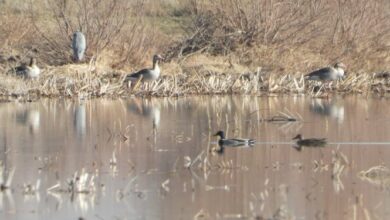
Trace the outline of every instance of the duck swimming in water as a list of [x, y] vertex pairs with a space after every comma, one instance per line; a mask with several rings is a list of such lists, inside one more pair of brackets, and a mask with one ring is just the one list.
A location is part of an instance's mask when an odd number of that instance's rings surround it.
[[221, 138], [218, 140], [218, 144], [221, 146], [240, 146], [251, 145], [255, 144], [255, 140], [253, 139], [242, 139], [240, 138], [226, 139], [224, 131], [219, 131], [213, 136], [218, 136]]
[[324, 147], [327, 143], [326, 138], [321, 138], [319, 139], [317, 138], [303, 139], [303, 136], [300, 134], [299, 134], [292, 139], [292, 140], [296, 140], [296, 142], [294, 146], [298, 151], [301, 151], [302, 147]]

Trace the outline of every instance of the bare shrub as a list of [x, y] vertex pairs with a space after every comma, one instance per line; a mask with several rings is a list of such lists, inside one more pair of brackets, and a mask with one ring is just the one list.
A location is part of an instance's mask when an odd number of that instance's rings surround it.
[[320, 8], [324, 7], [320, 4], [315, 5], [309, 1], [302, 0], [296, 1], [286, 1], [280, 0], [276, 1], [266, 0], [219, 0], [215, 1], [204, 1], [201, 4], [197, 3], [196, 15], [191, 25], [188, 29], [190, 34], [187, 38], [179, 47], [178, 56], [200, 50], [206, 50], [215, 54], [222, 54], [234, 50], [240, 45], [250, 46], [256, 43], [265, 44], [273, 44], [283, 42], [287, 39], [294, 42], [304, 42], [308, 40], [313, 32], [319, 29], [310, 26], [320, 19], [318, 15], [324, 13]]
[[1, 43], [0, 47], [10, 46], [14, 46], [21, 42], [26, 36], [26, 35], [31, 34], [32, 28], [28, 26], [28, 22], [27, 24], [28, 19], [24, 16], [19, 16], [7, 14], [3, 14], [1, 15], [0, 16], [0, 35]]
[[24, 56], [32, 55], [34, 49], [26, 45], [29, 37], [34, 34], [34, 29], [29, 26], [28, 17], [22, 14], [1, 13], [0, 16], [0, 63], [10, 60], [16, 61], [16, 56], [21, 59], [24, 57], [20, 57], [16, 51], [19, 50], [25, 50]]
[[332, 22], [334, 25], [331, 34], [332, 43], [338, 44], [342, 43], [348, 47], [354, 46], [354, 44], [363, 43], [372, 43], [371, 39], [378, 39], [384, 36], [389, 36], [390, 30], [390, 25], [388, 21], [389, 17], [383, 9], [386, 3], [387, 2], [381, 1], [348, 0], [337, 0], [336, 8], [334, 8], [335, 15]]
[[[41, 49], [41, 56], [50, 64], [63, 64], [71, 61], [71, 46], [72, 34], [78, 30], [85, 34], [87, 42], [86, 58], [89, 59], [93, 57], [99, 60], [108, 58], [103, 56], [129, 53], [127, 45], [132, 44], [132, 49], [136, 49], [135, 45], [141, 47], [146, 45], [139, 42], [139, 38], [143, 39], [148, 38], [146, 35], [147, 28], [144, 28], [144, 23], [139, 14], [142, 13], [142, 8], [132, 5], [134, 1], [122, 0], [109, 0], [105, 1], [97, 0], [48, 0], [47, 7], [43, 10], [32, 7], [31, 10], [33, 25], [43, 40], [43, 42], [36, 42]], [[116, 56], [112, 61], [118, 65], [118, 57]], [[43, 21], [42, 16], [49, 17], [49, 21]], [[146, 48], [142, 49], [138, 48], [137, 51], [144, 51], [151, 48]], [[126, 54], [128, 57], [132, 54]], [[134, 7], [138, 10], [133, 10]]]
[[172, 46], [170, 53], [170, 58], [183, 56], [196, 52], [206, 52], [217, 55], [223, 55], [244, 47], [260, 46], [273, 46], [278, 45], [282, 47], [291, 49], [301, 47], [314, 51], [325, 53], [332, 59], [336, 59], [347, 54], [356, 54], [362, 51], [369, 51], [373, 52], [389, 45], [390, 29], [389, 14], [386, 10], [388, 3], [384, 0], [373, 1], [357, 0], [337, 0], [333, 1], [321, 0], [310, 1], [306, 0], [289, 1], [279, 0], [196, 0], [192, 0], [196, 6], [193, 13], [195, 15], [187, 30], [188, 35], [181, 41]]

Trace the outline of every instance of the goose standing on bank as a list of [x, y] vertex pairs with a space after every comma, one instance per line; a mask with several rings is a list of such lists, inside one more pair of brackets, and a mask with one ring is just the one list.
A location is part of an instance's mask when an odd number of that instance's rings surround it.
[[73, 59], [75, 62], [79, 62], [83, 59], [86, 47], [86, 40], [84, 34], [79, 31], [76, 31], [73, 35], [72, 45], [73, 53]]
[[143, 69], [137, 72], [127, 75], [125, 79], [126, 82], [131, 81], [135, 81], [140, 79], [145, 82], [148, 82], [153, 81], [159, 78], [160, 74], [160, 69], [158, 63], [163, 60], [163, 57], [162, 56], [157, 54], [153, 56], [153, 67], [150, 69]]
[[325, 82], [323, 81], [332, 81], [344, 78], [344, 73], [345, 75], [344, 69], [347, 67], [342, 63], [336, 63], [335, 65], [331, 67], [327, 67], [317, 70], [306, 75], [304, 76], [309, 80], [313, 80]]
[[26, 78], [38, 78], [40, 74], [40, 69], [36, 64], [36, 59], [31, 57], [30, 62], [28, 65], [22, 65], [15, 68], [15, 71], [17, 75], [22, 76]]
[[255, 140], [253, 139], [243, 139], [239, 138], [227, 139], [226, 140], [224, 131], [219, 131], [213, 136], [219, 136], [220, 138], [218, 142], [219, 145], [222, 146], [238, 146], [251, 145], [255, 144]]

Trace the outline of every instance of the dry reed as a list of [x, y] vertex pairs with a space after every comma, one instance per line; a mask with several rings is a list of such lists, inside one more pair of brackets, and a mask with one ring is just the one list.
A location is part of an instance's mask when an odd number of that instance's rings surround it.
[[[255, 95], [300, 94], [309, 94], [313, 96], [321, 96], [330, 92], [364, 94], [374, 93], [379, 94], [387, 94], [390, 90], [390, 83], [388, 78], [379, 78], [369, 74], [349, 75], [344, 81], [333, 82], [330, 89], [321, 87], [319, 82], [304, 81], [303, 75], [274, 75], [258, 72], [248, 77], [248, 73], [240, 74], [225, 74], [196, 72], [196, 71], [186, 74], [165, 75], [156, 81], [149, 83], [140, 83], [128, 87], [128, 84], [123, 82], [124, 75], [120, 73], [105, 72], [86, 65], [82, 67], [75, 65], [70, 65], [64, 69], [54, 68], [45, 70], [39, 80], [30, 81], [10, 75], [2, 75], [0, 78], [0, 96], [5, 97], [4, 100], [23, 99], [33, 100], [40, 97], [77, 97], [82, 99], [86, 98], [107, 97], [147, 96], [172, 97], [192, 95], [201, 95], [246, 94]], [[320, 91], [314, 91], [320, 86]], [[65, 70], [69, 72], [64, 74]]]
[[[325, 89], [318, 83], [305, 81], [301, 74], [332, 63], [337, 60], [342, 60], [348, 67], [349, 77], [343, 81], [333, 83], [333, 91], [345, 93], [365, 93], [372, 92], [383, 94], [390, 92], [387, 77], [378, 78], [370, 73], [387, 70], [390, 59], [388, 49], [390, 45], [389, 3], [384, 0], [374, 2], [361, 0], [332, 1], [320, 0], [313, 2], [300, 0], [295, 2], [260, 0], [197, 1], [189, 0], [178, 3], [145, 0], [137, 1], [114, 0], [104, 1], [94, 0], [70, 1], [57, 1], [51, 0], [46, 2], [37, 1], [25, 9], [13, 10], [3, 10], [0, 23], [0, 73], [5, 73], [12, 67], [31, 56], [38, 57], [39, 66], [44, 67], [43, 73], [39, 80], [30, 82], [8, 75], [0, 74], [0, 95], [9, 99], [45, 97], [77, 97], [86, 98], [106, 96], [117, 97], [133, 95], [140, 96], [172, 96], [214, 94], [292, 94], [309, 93], [315, 96], [323, 96]], [[149, 63], [151, 55], [158, 52], [166, 54], [171, 66], [176, 65], [176, 69], [163, 69], [163, 77], [156, 82], [148, 84], [141, 84], [128, 88], [122, 82], [123, 75], [119, 70], [134, 70]], [[62, 65], [70, 62], [71, 50], [70, 46], [71, 36], [75, 30], [82, 30], [86, 34], [88, 45], [86, 54], [91, 64], [73, 65]], [[184, 21], [182, 25], [184, 34], [179, 42], [172, 42], [174, 33], [164, 34], [164, 24], [154, 21], [166, 19]], [[194, 57], [194, 65], [188, 65], [187, 61]], [[205, 60], [215, 62], [210, 66]], [[257, 71], [248, 73], [248, 69]], [[204, 55], [204, 59], [197, 59]], [[164, 50], [169, 43], [170, 47]]]

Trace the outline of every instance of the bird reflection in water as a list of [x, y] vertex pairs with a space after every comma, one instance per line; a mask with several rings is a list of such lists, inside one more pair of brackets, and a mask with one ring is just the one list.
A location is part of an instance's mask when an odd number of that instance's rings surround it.
[[16, 118], [17, 122], [26, 126], [28, 126], [31, 135], [32, 134], [37, 134], [39, 130], [40, 124], [40, 112], [32, 106], [29, 106], [29, 107], [19, 111], [16, 111]]
[[159, 126], [160, 122], [160, 110], [159, 106], [155, 105], [152, 100], [146, 99], [138, 99], [134, 98], [129, 101], [127, 105], [127, 109], [132, 112], [138, 115], [142, 116], [146, 118], [152, 119], [152, 122], [153, 130], [157, 130]]
[[127, 108], [130, 112], [148, 119], [152, 121], [152, 135], [153, 143], [156, 144], [157, 142], [157, 131], [159, 127], [160, 123], [160, 106], [155, 103], [152, 99], [148, 99], [132, 98], [127, 104]]
[[77, 103], [75, 108], [74, 111], [74, 121], [73, 121], [76, 132], [79, 138], [80, 137], [84, 137], [86, 133], [86, 108], [85, 103]]
[[337, 120], [337, 122], [342, 123], [344, 120], [344, 105], [343, 101], [336, 98], [331, 100], [317, 98], [313, 98], [311, 103], [310, 106], [310, 110], [315, 113], [321, 115], [328, 117], [333, 118]]

